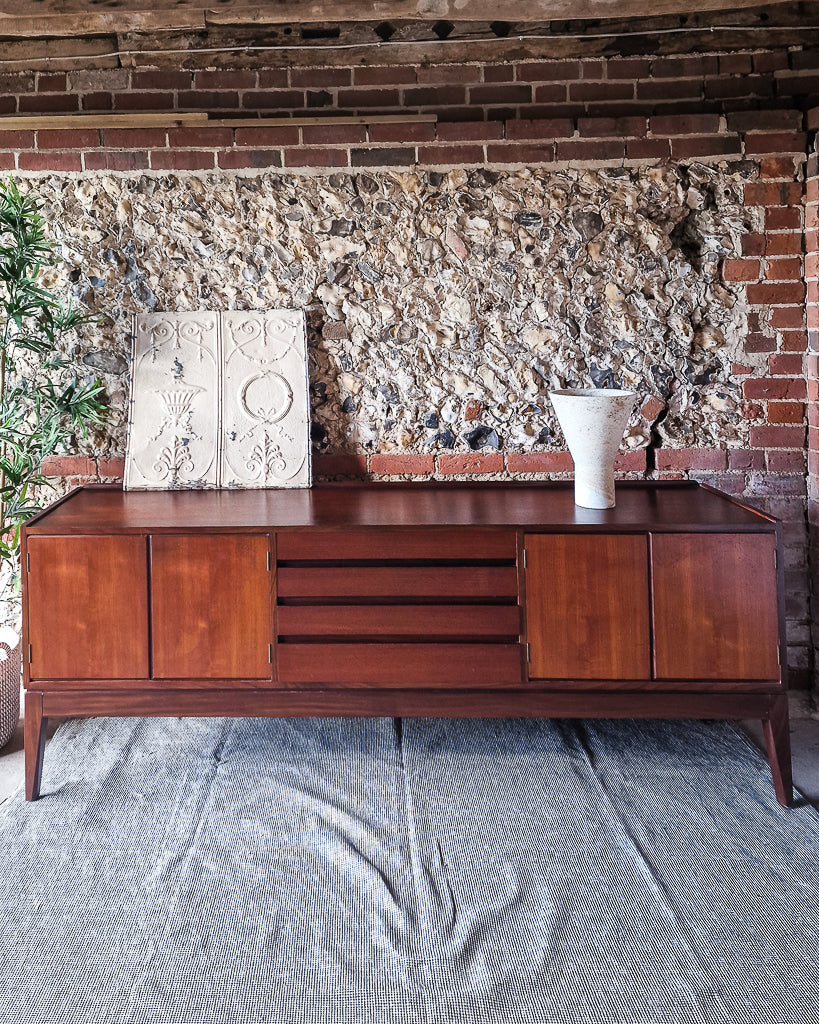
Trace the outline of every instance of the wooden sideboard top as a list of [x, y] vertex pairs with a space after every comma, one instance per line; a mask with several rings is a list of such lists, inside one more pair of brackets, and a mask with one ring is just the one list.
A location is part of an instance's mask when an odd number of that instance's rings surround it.
[[84, 487], [76, 490], [27, 523], [26, 532], [36, 534], [115, 532], [150, 532], [198, 529], [225, 531], [322, 528], [327, 530], [356, 528], [459, 527], [555, 528], [572, 530], [613, 532], [635, 530], [702, 532], [773, 530], [776, 520], [710, 488], [689, 482], [657, 483], [618, 482], [615, 509], [589, 510], [574, 505], [572, 483], [432, 483], [326, 483], [309, 489], [124, 492], [116, 487]]

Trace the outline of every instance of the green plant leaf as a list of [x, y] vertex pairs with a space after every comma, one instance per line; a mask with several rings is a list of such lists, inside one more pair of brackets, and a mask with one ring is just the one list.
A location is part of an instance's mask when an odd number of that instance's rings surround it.
[[100, 318], [75, 306], [69, 297], [62, 299], [41, 284], [41, 273], [55, 266], [58, 260], [36, 195], [21, 193], [14, 180], [0, 181], [0, 559], [14, 560], [21, 524], [41, 506], [41, 489], [54, 487], [42, 474], [43, 459], [58, 452], [75, 450], [75, 438], [104, 423], [107, 409], [102, 379], [86, 380], [70, 372], [71, 362], [64, 354], [68, 334]]

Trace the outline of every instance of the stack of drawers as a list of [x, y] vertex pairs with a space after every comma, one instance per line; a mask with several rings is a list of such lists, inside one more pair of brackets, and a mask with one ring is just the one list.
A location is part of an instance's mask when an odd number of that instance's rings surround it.
[[403, 532], [283, 533], [277, 536], [277, 593], [276, 620], [278, 681], [281, 685], [386, 686], [494, 686], [522, 681], [521, 634], [516, 536], [513, 531], [466, 530], [461, 532], [420, 530]]

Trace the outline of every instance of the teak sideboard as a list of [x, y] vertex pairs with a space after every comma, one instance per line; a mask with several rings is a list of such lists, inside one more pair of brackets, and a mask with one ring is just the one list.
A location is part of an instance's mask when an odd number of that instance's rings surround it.
[[774, 519], [705, 486], [688, 483], [618, 485], [616, 508], [594, 511], [574, 506], [572, 484], [457, 484], [326, 484], [303, 490], [126, 492], [113, 488], [79, 488], [28, 523], [23, 532], [26, 797], [38, 798], [48, 715], [416, 716], [523, 717], [761, 718], [777, 799], [789, 806], [792, 793], [784, 656], [782, 526]]

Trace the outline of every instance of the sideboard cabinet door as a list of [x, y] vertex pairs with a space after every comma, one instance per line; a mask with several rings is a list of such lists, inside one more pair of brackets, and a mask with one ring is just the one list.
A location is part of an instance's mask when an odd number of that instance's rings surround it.
[[32, 680], [145, 679], [148, 675], [148, 591], [146, 538], [142, 536], [38, 536], [28, 538], [29, 570], [27, 576], [29, 635], [31, 650], [30, 676]]
[[777, 577], [775, 565], [776, 540], [773, 534], [652, 534], [651, 539], [655, 649], [655, 674], [657, 679], [723, 679], [774, 680], [779, 679]]
[[526, 566], [526, 622], [530, 656], [529, 675], [531, 679], [606, 680], [624, 679], [643, 680], [650, 678], [649, 594], [647, 540], [646, 535], [544, 534], [525, 536]]
[[271, 574], [268, 568], [270, 547], [268, 535], [180, 535], [164, 534], [151, 536], [151, 616], [153, 651], [153, 677], [157, 679], [262, 679], [271, 677], [270, 644], [272, 638], [271, 619]]

